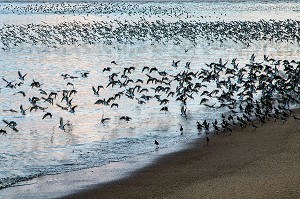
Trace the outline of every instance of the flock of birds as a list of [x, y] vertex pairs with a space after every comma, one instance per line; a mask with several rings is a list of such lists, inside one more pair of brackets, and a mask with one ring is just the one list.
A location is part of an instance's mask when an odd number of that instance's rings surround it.
[[[173, 60], [170, 71], [163, 71], [155, 67], [145, 67], [141, 70], [134, 67], [123, 68], [122, 71], [115, 71], [114, 65], [118, 65], [117, 61], [112, 61], [110, 67], [104, 68], [102, 72], [108, 76], [107, 85], [91, 85], [91, 94], [100, 97], [94, 104], [96, 106], [100, 105], [118, 109], [121, 99], [125, 97], [135, 101], [141, 105], [146, 104], [151, 100], [159, 101], [160, 111], [168, 112], [171, 98], [180, 104], [180, 115], [188, 120], [188, 101], [199, 100], [199, 106], [204, 106], [215, 111], [219, 109], [227, 110], [228, 114], [222, 114], [222, 119], [211, 121], [204, 120], [196, 123], [198, 131], [231, 131], [232, 126], [239, 125], [243, 128], [250, 124], [256, 129], [255, 120], [263, 124], [268, 118], [280, 119], [284, 122], [291, 114], [295, 120], [299, 119], [292, 112], [290, 105], [299, 104], [299, 90], [300, 62], [294, 61], [269, 59], [266, 55], [262, 62], [257, 62], [253, 53], [248, 64], [240, 67], [234, 58], [231, 63], [225, 62], [220, 58], [219, 62], [209, 64], [199, 70], [191, 69], [191, 61], [182, 64], [180, 60]], [[3, 45], [3, 50], [8, 50], [13, 47], [24, 44], [36, 45], [40, 44], [52, 47], [62, 45], [106, 43], [110, 45], [114, 42], [132, 44], [138, 41], [148, 41], [160, 43], [171, 42], [178, 46], [184, 39], [196, 45], [200, 38], [206, 40], [209, 44], [213, 42], [223, 42], [229, 40], [249, 46], [253, 40], [266, 40], [278, 42], [299, 42], [298, 28], [300, 21], [292, 20], [277, 21], [273, 20], [247, 21], [236, 21], [226, 22], [222, 21], [208, 22], [176, 20], [175, 22], [168, 22], [163, 19], [150, 21], [142, 17], [138, 21], [116, 20], [111, 21], [65, 22], [54, 25], [44, 24], [26, 24], [22, 25], [4, 24], [0, 29], [0, 38]], [[56, 106], [72, 114], [76, 112], [77, 105], [72, 101], [78, 92], [73, 85], [77, 78], [89, 78], [89, 72], [83, 72], [80, 77], [67, 74], [61, 74], [62, 78], [73, 81], [66, 84], [72, 88], [56, 91], [47, 90], [40, 81], [32, 80], [30, 87], [39, 91], [40, 96], [32, 96], [28, 99], [31, 107], [25, 108], [21, 104], [19, 110], [10, 109], [3, 111], [8, 111], [25, 116], [28, 111], [32, 112], [43, 111], [44, 115], [42, 119], [52, 119], [52, 113], [48, 111], [48, 106]], [[140, 8], [132, 7], [128, 8], [126, 3], [119, 8], [112, 4], [92, 3], [93, 4], [48, 4], [30, 5], [23, 7], [7, 6], [3, 10], [11, 11], [41, 13], [54, 12], [65, 14], [74, 12], [95, 13], [100, 12], [104, 14], [115, 13], [125, 10], [136, 10]], [[18, 71], [18, 81], [2, 78], [6, 88], [11, 89], [15, 94], [26, 98], [27, 92], [22, 89], [22, 85], [27, 83], [26, 74]], [[7, 134], [7, 128], [17, 132], [17, 122], [3, 119], [4, 128], [0, 130], [0, 134]], [[153, 8], [149, 7], [138, 11], [152, 16], [158, 10], [166, 15], [169, 9]], [[107, 98], [101, 97], [102, 90], [118, 87], [120, 91]], [[60, 117], [59, 128], [65, 131], [72, 125], [69, 121]], [[175, 16], [173, 13], [188, 14], [173, 8], [169, 16]], [[132, 118], [123, 114], [119, 119], [129, 122]], [[135, 79], [130, 76], [136, 72], [141, 72], [139, 79]], [[109, 122], [110, 118], [102, 116], [101, 123]], [[179, 131], [183, 132], [183, 126]]]
[[[260, 59], [254, 53], [246, 64], [239, 64], [236, 59], [229, 60], [222, 58], [214, 62], [199, 66], [194, 63], [181, 60], [174, 60], [161, 67], [146, 66], [142, 68], [131, 66], [122, 66], [121, 60], [116, 60], [106, 63], [106, 68], [99, 68], [97, 74], [101, 73], [101, 83], [96, 79], [89, 80], [94, 77], [93, 72], [82, 71], [75, 74], [59, 73], [55, 75], [64, 83], [60, 88], [47, 87], [48, 82], [35, 76], [25, 69], [7, 74], [1, 74], [0, 85], [0, 102], [14, 98], [14, 103], [5, 103], [1, 108], [0, 135], [8, 136], [19, 133], [23, 133], [30, 125], [23, 127], [21, 122], [35, 120], [43, 127], [54, 125], [53, 129], [66, 134], [82, 124], [73, 122], [73, 115], [77, 116], [79, 110], [87, 108], [92, 109], [101, 125], [116, 125], [124, 123], [133, 124], [135, 116], [130, 112], [122, 113], [122, 106], [129, 106], [125, 103], [130, 101], [130, 105], [135, 104], [139, 107], [151, 106], [151, 112], [154, 108], [162, 117], [176, 113], [184, 120], [193, 122], [193, 126], [179, 124], [179, 136], [187, 133], [187, 128], [200, 134], [217, 133], [232, 133], [233, 127], [250, 128], [254, 131], [269, 120], [280, 120], [283, 124], [290, 118], [296, 122], [300, 120], [293, 112], [293, 108], [299, 107], [300, 101], [300, 61], [290, 60], [281, 60], [270, 58], [266, 55]], [[174, 45], [187, 44], [191, 46], [185, 49], [185, 53], [203, 42], [210, 44], [215, 42], [220, 45], [224, 42], [230, 42], [248, 46], [254, 41], [287, 42], [300, 44], [299, 31], [300, 21], [294, 20], [288, 20], [278, 21], [274, 20], [246, 21], [211, 21], [187, 19], [191, 16], [186, 10], [166, 4], [166, 7], [157, 7], [162, 4], [144, 5], [125, 3], [116, 4], [112, 3], [82, 3], [70, 4], [43, 3], [39, 4], [0, 4], [0, 13], [21, 13], [40, 14], [53, 13], [63, 15], [82, 15], [83, 20], [50, 24], [43, 22], [18, 25], [14, 24], [0, 24], [0, 44], [3, 54], [18, 46], [27, 45], [31, 48], [33, 44], [56, 48], [66, 45], [101, 44], [112, 45], [121, 43], [130, 45], [141, 42], [149, 42], [149, 45], [173, 43]], [[103, 21], [91, 20], [90, 15], [100, 15], [107, 16], [111, 14], [120, 15], [126, 14], [135, 16], [135, 18], [111, 19], [107, 18]], [[211, 113], [223, 113], [213, 118], [208, 118], [201, 120], [193, 115], [200, 114], [196, 107]], [[83, 81], [84, 86], [88, 85], [88, 92], [82, 90], [79, 86]], [[155, 138], [154, 145], [159, 146], [161, 140]], [[109, 110], [109, 114], [102, 114], [102, 109]], [[210, 141], [208, 135], [205, 140], [207, 146]], [[86, 98], [78, 97], [87, 94], [91, 95]], [[88, 115], [92, 112], [82, 111]], [[113, 116], [118, 122], [114, 123]]]
[[188, 13], [184, 7], [178, 5], [166, 4], [147, 4], [124, 2], [112, 2], [114, 3], [107, 2], [103, 3], [99, 2], [86, 2], [68, 3], [64, 2], [60, 3], [54, 3], [46, 2], [48, 3], [27, 4], [23, 5], [17, 4], [6, 4], [2, 8], [3, 12], [8, 13], [41, 14], [53, 13], [58, 14], [75, 14], [84, 15], [88, 14], [107, 15], [117, 13], [122, 15], [124, 14], [135, 15], [140, 14], [153, 16], [158, 15], [163, 15], [179, 17], [183, 15], [186, 16]]
[[[180, 60], [173, 60], [169, 71], [162, 71], [155, 67], [144, 67], [140, 70], [133, 67], [113, 67], [119, 64], [115, 61], [111, 61], [111, 66], [102, 69], [102, 73], [108, 77], [105, 85], [91, 85], [90, 93], [98, 98], [93, 104], [97, 106], [108, 106], [113, 111], [117, 111], [124, 98], [136, 101], [139, 105], [146, 105], [151, 99], [159, 102], [159, 110], [167, 113], [169, 109], [169, 102], [178, 103], [181, 116], [188, 119], [189, 102], [197, 100], [199, 105], [215, 111], [221, 109], [223, 113], [220, 119], [197, 121], [196, 127], [199, 132], [232, 132], [232, 127], [238, 125], [244, 128], [250, 124], [256, 130], [258, 122], [263, 124], [269, 119], [282, 120], [283, 124], [291, 116], [296, 120], [300, 120], [293, 113], [291, 106], [299, 106], [300, 98], [300, 61], [276, 60], [264, 56], [263, 62], [257, 62], [254, 53], [247, 64], [240, 67], [235, 58], [230, 63], [221, 59], [217, 62], [208, 64], [199, 70], [192, 69], [190, 61], [182, 65]], [[65, 79], [70, 89], [55, 91], [45, 88], [41, 82], [32, 80], [29, 86], [39, 92], [40, 96], [30, 96], [28, 100], [31, 107], [25, 108], [21, 104], [19, 110], [10, 109], [2, 110], [26, 116], [27, 112], [43, 112], [43, 120], [52, 119], [52, 113], [48, 111], [48, 106], [56, 106], [71, 114], [75, 113], [77, 106], [73, 104], [73, 99], [78, 93], [74, 86], [77, 78], [89, 78], [89, 72], [82, 72], [80, 77], [67, 74], [61, 74], [61, 78]], [[28, 97], [26, 90], [22, 90], [22, 86], [27, 83], [26, 75], [18, 70], [18, 80], [9, 80], [2, 78], [6, 88], [11, 90], [13, 94], [24, 98]], [[7, 134], [9, 128], [18, 133], [17, 122], [3, 119], [4, 128], [0, 130], [0, 134]], [[58, 128], [65, 131], [72, 125], [69, 121], [60, 117]], [[113, 95], [105, 98], [102, 94], [104, 89], [118, 88]], [[123, 114], [119, 119], [128, 122], [133, 118]], [[102, 116], [101, 123], [109, 122], [110, 118]], [[181, 125], [180, 131], [183, 135], [184, 129]], [[132, 78], [132, 74], [139, 79]], [[135, 72], [140, 72], [137, 77]], [[121, 68], [121, 72], [116, 70]]]
[[[1, 9], [8, 12], [33, 13], [80, 14], [114, 14], [117, 16], [129, 12], [141, 17], [132, 20], [122, 19], [105, 20], [101, 19], [96, 21], [91, 19], [80, 20], [76, 20], [69, 22], [62, 22], [58, 24], [34, 23], [18, 25], [14, 24], [4, 24], [0, 29], [0, 39], [3, 46], [2, 49], [7, 50], [13, 47], [24, 44], [37, 45], [44, 45], [56, 48], [62, 45], [75, 45], [102, 43], [110, 45], [117, 43], [133, 44], [139, 41], [150, 41], [152, 44], [172, 42], [176, 45], [180, 44], [184, 41], [190, 41], [194, 46], [199, 43], [199, 39], [203, 39], [210, 44], [216, 41], [222, 43], [228, 40], [249, 46], [253, 40], [262, 40], [280, 42], [284, 41], [299, 43], [300, 40], [298, 32], [300, 21], [288, 19], [281, 21], [274, 20], [246, 21], [234, 21], [226, 22], [221, 20], [204, 22], [199, 19], [195, 19], [185, 20], [180, 16], [187, 15], [184, 19], [188, 18], [189, 13], [180, 7], [179, 5], [175, 6], [170, 5], [163, 7], [157, 5], [121, 3], [121, 4], [108, 3], [56, 4], [46, 3], [48, 4], [29, 4], [26, 6], [20, 6], [9, 4]], [[144, 18], [148, 15], [152, 16], [159, 15], [168, 16], [177, 20], [164, 20], [164, 17], [151, 20]], [[225, 16], [227, 13], [219, 13]], [[204, 18], [207, 16], [202, 16], [199, 18]]]
[[2, 49], [6, 50], [22, 44], [39, 45], [44, 45], [57, 48], [61, 45], [69, 45], [94, 44], [101, 43], [109, 45], [117, 43], [133, 44], [140, 41], [150, 41], [151, 44], [160, 43], [165, 44], [172, 41], [176, 46], [180, 44], [184, 41], [189, 41], [195, 47], [200, 39], [204, 40], [209, 44], [216, 42], [222, 43], [229, 40], [230, 41], [250, 46], [251, 42], [261, 40], [280, 42], [292, 42], [299, 43], [300, 39], [297, 33], [300, 21], [292, 20], [277, 21], [273, 20], [266, 21], [262, 20], [256, 22], [252, 21], [238, 21], [224, 22], [220, 21], [212, 22], [188, 21], [178, 20], [180, 21], [170, 22], [163, 20], [150, 21], [140, 17], [140, 20], [136, 21], [119, 20], [115, 19], [112, 21], [100, 21], [84, 22], [80, 21], [64, 22], [55, 25], [43, 24], [27, 24], [21, 25], [5, 24], [0, 30], [0, 38], [3, 45]]

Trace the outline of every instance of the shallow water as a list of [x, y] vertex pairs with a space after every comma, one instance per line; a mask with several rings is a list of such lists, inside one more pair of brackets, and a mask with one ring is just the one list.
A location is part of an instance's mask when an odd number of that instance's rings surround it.
[[[14, 132], [1, 122], [0, 128], [7, 129], [8, 135], [0, 137], [1, 141], [0, 146], [0, 188], [12, 186], [16, 183], [39, 176], [61, 173], [106, 165], [111, 162], [121, 162], [130, 158], [142, 155], [146, 157], [157, 150], [154, 144], [155, 139], [160, 142], [160, 150], [171, 146], [179, 149], [192, 139], [204, 136], [204, 132], [197, 133], [196, 121], [201, 121], [205, 119], [210, 122], [219, 117], [227, 109], [212, 110], [199, 105], [200, 97], [188, 101], [187, 119], [180, 115], [181, 104], [172, 97], [168, 105], [169, 112], [160, 111], [162, 106], [155, 100], [151, 100], [145, 104], [139, 104], [136, 99], [142, 95], [135, 96], [134, 100], [123, 97], [114, 101], [120, 106], [112, 108], [107, 106], [94, 104], [96, 100], [106, 98], [125, 89], [116, 87], [101, 89], [98, 97], [93, 94], [92, 86], [102, 85], [106, 87], [109, 75], [113, 72], [122, 73], [124, 68], [135, 67], [135, 71], [127, 75], [134, 80], [141, 79], [147, 82], [147, 76], [142, 72], [143, 66], [156, 67], [161, 71], [165, 71], [170, 75], [174, 75], [183, 70], [186, 62], [191, 62], [191, 71], [196, 71], [206, 67], [205, 63], [218, 62], [221, 57], [224, 62], [237, 58], [237, 62], [241, 65], [248, 63], [251, 56], [254, 52], [258, 61], [262, 61], [264, 55], [278, 59], [299, 59], [299, 47], [298, 43], [282, 42], [256, 41], [249, 46], [228, 41], [223, 43], [217, 42], [209, 45], [205, 39], [197, 41], [196, 47], [190, 41], [184, 41], [179, 45], [172, 43], [155, 43], [148, 41], [138, 41], [132, 45], [115, 43], [106, 46], [102, 43], [59, 46], [55, 48], [39, 45], [34, 46], [23, 44], [0, 52], [0, 76], [9, 81], [20, 82], [17, 71], [26, 74], [24, 84], [15, 89], [7, 88], [5, 81], [0, 80], [0, 120], [17, 121], [18, 132]], [[184, 4], [178, 3], [121, 3], [121, 11], [112, 10], [111, 13], [68, 13], [59, 14], [51, 12], [47, 13], [26, 13], [19, 11], [13, 13], [4, 8], [9, 4], [5, 3], [0, 3], [0, 21], [4, 24], [57, 24], [65, 21], [70, 22], [74, 20], [84, 23], [88, 21], [94, 21], [128, 20], [137, 21], [142, 17], [147, 21], [152, 21], [163, 18], [167, 21], [187, 20], [216, 21], [248, 20], [253, 21], [273, 19], [281, 20], [298, 18], [300, 6], [296, 3], [261, 3], [257, 1], [220, 4], [216, 2], [202, 3], [189, 2]], [[38, 88], [29, 87], [33, 80], [38, 81], [42, 84], [41, 88], [47, 92], [58, 92], [58, 96], [53, 105], [46, 102], [37, 102], [46, 110], [26, 111], [26, 116], [20, 113], [20, 104], [26, 109], [31, 107], [28, 98], [47, 96], [41, 94]], [[66, 112], [54, 104], [66, 105], [61, 100], [63, 90], [77, 89], [77, 94], [73, 95], [72, 105], [77, 105], [75, 113]], [[65, 132], [58, 128], [61, 116], [65, 121], [70, 120], [71, 125]], [[161, 14], [157, 15], [140, 11], [150, 6]], [[181, 10], [181, 16], [173, 16], [179, 12], [169, 13], [160, 12], [170, 8]], [[152, 89], [155, 85], [142, 85], [149, 89], [149, 95], [156, 95]], [[73, 79], [64, 79], [61, 75], [66, 73], [79, 78]], [[125, 115], [133, 118], [129, 122], [123, 121], [118, 118]], [[46, 112], [52, 112], [53, 118], [41, 119]], [[177, 69], [172, 66], [172, 60], [181, 60]], [[102, 116], [109, 117], [109, 121], [101, 123]], [[103, 72], [104, 67], [112, 67], [110, 72]], [[16, 92], [21, 90], [26, 93], [26, 98]], [[13, 6], [28, 6], [23, 3], [14, 3]], [[179, 130], [181, 124], [185, 130], [182, 136]], [[110, 9], [117, 8], [119, 4], [114, 5], [108, 4]], [[88, 77], [80, 77], [83, 72], [89, 72]], [[128, 13], [126, 5], [132, 8], [132, 13]], [[172, 84], [171, 88], [175, 91], [176, 85]], [[9, 109], [17, 110], [17, 113], [10, 112]], [[68, 85], [66, 83], [72, 83], [75, 87]], [[110, 62], [115, 61], [117, 66]]]

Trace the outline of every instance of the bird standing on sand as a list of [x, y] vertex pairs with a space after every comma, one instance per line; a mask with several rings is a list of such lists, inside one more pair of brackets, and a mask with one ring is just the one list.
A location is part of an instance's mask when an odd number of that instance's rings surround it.
[[207, 146], [210, 140], [207, 136], [206, 139], [206, 146]]

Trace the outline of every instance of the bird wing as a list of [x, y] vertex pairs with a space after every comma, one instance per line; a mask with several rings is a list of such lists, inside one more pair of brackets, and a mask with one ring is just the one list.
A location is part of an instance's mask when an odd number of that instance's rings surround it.
[[2, 121], [6, 124], [7, 124], [8, 126], [9, 122], [3, 119]]
[[44, 119], [47, 115], [49, 113], [44, 114], [44, 115], [42, 119]]
[[92, 88], [95, 94], [97, 92], [94, 86], [92, 86]]
[[1, 78], [7, 83], [9, 83], [5, 78]]

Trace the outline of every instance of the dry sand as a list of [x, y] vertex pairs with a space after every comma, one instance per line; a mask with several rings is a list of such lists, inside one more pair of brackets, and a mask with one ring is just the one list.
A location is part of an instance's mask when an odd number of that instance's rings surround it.
[[[120, 198], [216, 198], [268, 198], [272, 199], [277, 198], [300, 198], [300, 124], [291, 117], [283, 124], [281, 120], [275, 122], [271, 120], [262, 126], [258, 123], [254, 123], [259, 127], [255, 132], [251, 126], [241, 131], [240, 127], [236, 127], [231, 135], [224, 133], [216, 135], [209, 135], [211, 140], [208, 146], [205, 146], [204, 140], [196, 140], [193, 147], [187, 150], [168, 155], [150, 166], [137, 171], [128, 178], [107, 184], [97, 186], [79, 193], [65, 197], [74, 199], [79, 198], [86, 198], [90, 199], [95, 198], [103, 199]], [[300, 111], [296, 110], [295, 116], [300, 117]]]

